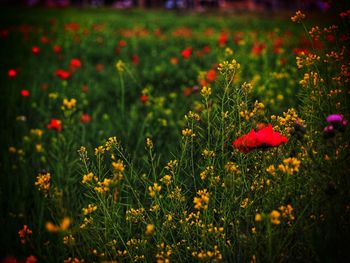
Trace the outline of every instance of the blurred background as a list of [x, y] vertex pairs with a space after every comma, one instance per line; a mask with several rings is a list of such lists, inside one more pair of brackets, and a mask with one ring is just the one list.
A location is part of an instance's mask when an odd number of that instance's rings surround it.
[[[90, 7], [108, 7], [121, 9], [137, 7], [142, 8], [155, 8], [178, 9], [189, 9], [199, 11], [209, 9], [236, 10], [261, 11], [272, 10], [272, 11], [289, 10], [301, 9], [306, 10], [314, 10], [327, 11], [330, 7], [329, 1], [323, 0], [297, 0], [293, 1], [287, 0], [14, 0], [0, 0], [0, 5], [36, 7], [38, 6], [53, 7], [58, 7], [63, 8], [71, 6]], [[348, 4], [349, 1], [336, 1], [338, 5], [344, 6]]]

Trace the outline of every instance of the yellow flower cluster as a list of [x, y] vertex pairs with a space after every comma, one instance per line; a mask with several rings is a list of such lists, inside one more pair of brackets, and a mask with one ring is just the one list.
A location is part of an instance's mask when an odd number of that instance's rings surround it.
[[177, 167], [178, 163], [178, 161], [176, 160], [173, 160], [169, 161], [165, 167], [165, 169], [169, 170], [173, 170]]
[[66, 109], [70, 110], [74, 108], [75, 108], [76, 104], [77, 104], [77, 100], [75, 98], [69, 99], [65, 98], [63, 101], [62, 110], [66, 110]]
[[83, 223], [80, 225], [80, 228], [83, 229], [87, 227], [88, 225], [92, 224], [93, 220], [93, 218], [91, 217], [87, 218], [89, 217], [84, 217]]
[[171, 184], [172, 180], [172, 176], [170, 175], [165, 175], [159, 180], [167, 186], [169, 186]]
[[212, 89], [211, 88], [207, 86], [203, 86], [200, 92], [201, 94], [204, 98], [208, 98], [212, 93]]
[[35, 185], [37, 185], [39, 191], [43, 192], [44, 195], [47, 196], [50, 189], [51, 181], [51, 174], [48, 172], [44, 173], [42, 173], [37, 176], [36, 179]]
[[240, 172], [239, 168], [238, 170], [238, 165], [237, 165], [233, 162], [229, 162], [231, 161], [227, 162], [225, 166], [224, 167], [226, 171], [226, 172], [231, 174], [235, 173], [239, 174]]
[[242, 90], [244, 94], [247, 94], [251, 92], [253, 88], [253, 85], [250, 83], [244, 82], [241, 87]]
[[280, 127], [284, 127], [284, 128], [287, 132], [291, 131], [291, 129], [296, 123], [297, 121], [299, 124], [303, 124], [304, 122], [298, 115], [295, 109], [293, 108], [291, 108], [286, 111], [288, 112], [283, 112], [283, 117], [281, 116], [277, 116], [277, 117], [274, 115], [271, 116], [271, 120], [273, 121], [277, 119], [278, 125], [273, 128], [277, 131], [281, 130]]
[[96, 183], [98, 180], [97, 176], [95, 176], [91, 171], [90, 173], [83, 175], [82, 184], [86, 184], [90, 183], [94, 180]]
[[192, 129], [189, 129], [187, 128], [182, 130], [182, 135], [185, 137], [195, 137], [196, 135], [197, 134], [193, 133]]
[[[112, 162], [112, 166], [114, 170], [114, 172], [123, 173], [125, 169], [125, 166], [122, 160], [117, 160]], [[115, 160], [115, 158], [113, 154], [112, 156], [112, 160]]]
[[279, 170], [283, 173], [285, 173], [289, 175], [293, 175], [295, 173], [299, 172], [299, 168], [301, 163], [301, 161], [296, 158], [292, 157], [291, 158], [287, 158], [283, 160], [283, 164], [280, 164], [278, 167]]
[[153, 149], [154, 145], [152, 139], [150, 138], [146, 138], [146, 144], [149, 149]]
[[198, 114], [191, 111], [189, 111], [188, 114], [185, 115], [185, 119], [187, 120], [191, 120], [198, 121], [200, 120], [200, 116]]
[[63, 244], [68, 245], [68, 246], [74, 244], [75, 242], [75, 237], [74, 239], [73, 235], [66, 235], [68, 236], [64, 236], [63, 239]]
[[109, 137], [105, 144], [105, 148], [108, 152], [109, 151], [114, 147], [117, 147], [119, 144], [117, 139], [114, 135], [114, 137]]
[[194, 208], [199, 210], [200, 209], [206, 210], [208, 208], [209, 200], [209, 192], [208, 194], [207, 189], [205, 189], [197, 191], [197, 195], [199, 195], [199, 197], [194, 197], [193, 203], [195, 204]]
[[318, 73], [313, 71], [309, 73], [305, 73], [303, 79], [298, 83], [301, 85], [305, 88], [312, 84], [314, 88], [315, 87], [319, 84], [317, 83], [322, 83], [325, 81], [321, 78], [319, 78]]
[[184, 202], [186, 201], [185, 197], [182, 193], [182, 189], [180, 187], [176, 186], [175, 186], [174, 190], [173, 190], [168, 194], [168, 198], [174, 200], [176, 200], [178, 202]]
[[291, 20], [294, 22], [299, 23], [303, 20], [305, 19], [306, 15], [299, 10], [297, 11], [296, 11], [295, 15], [291, 17]]
[[214, 166], [207, 166], [204, 171], [203, 170], [200, 174], [200, 178], [203, 180], [205, 180], [208, 176], [211, 177], [214, 175]]
[[256, 177], [258, 178], [254, 179], [252, 183], [250, 188], [252, 192], [253, 191], [260, 189], [263, 189], [265, 185], [268, 186], [270, 185], [270, 180], [268, 179], [266, 180], [263, 178]]
[[105, 150], [106, 149], [102, 146], [97, 146], [99, 147], [95, 148], [95, 152], [94, 152], [96, 156], [99, 155], [104, 154]]
[[276, 170], [274, 165], [270, 165], [267, 169], [266, 167], [266, 173], [267, 171], [270, 175], [275, 176], [276, 174]]
[[215, 152], [207, 149], [204, 149], [202, 152], [202, 156], [206, 158], [211, 158], [215, 157]]
[[31, 128], [30, 133], [40, 138], [42, 137], [43, 133], [44, 132], [40, 129], [32, 129]]
[[[248, 121], [257, 114], [263, 114], [264, 110], [265, 107], [263, 103], [256, 101], [255, 101], [253, 110], [252, 111], [246, 110], [240, 111], [240, 115], [241, 117], [246, 119], [246, 121]], [[240, 107], [244, 107], [247, 106], [243, 103], [241, 103]]]
[[115, 65], [117, 71], [119, 72], [123, 72], [125, 69], [125, 64], [122, 60], [118, 60]]
[[270, 219], [271, 223], [277, 225], [281, 223], [280, 219], [281, 213], [279, 211], [275, 210], [274, 210], [270, 213], [269, 217], [270, 215]]
[[70, 226], [71, 222], [70, 218], [66, 217], [65, 216], [59, 225], [56, 225], [51, 222], [47, 222], [45, 226], [47, 231], [49, 232], [53, 232], [64, 231], [68, 230], [69, 226]]
[[159, 251], [156, 255], [157, 263], [170, 263], [170, 261], [169, 259], [172, 253], [172, 247], [169, 245], [165, 245], [163, 241], [160, 245], [157, 245], [158, 251]]
[[293, 214], [293, 210], [294, 210], [292, 206], [289, 204], [286, 206], [280, 206], [279, 209], [281, 211], [282, 215], [282, 217], [286, 218], [291, 221], [295, 220], [295, 218]]
[[145, 209], [143, 208], [136, 209], [132, 208], [126, 211], [126, 221], [130, 221], [134, 223], [141, 222], [143, 222], [145, 220], [145, 216], [144, 215]]
[[99, 193], [105, 193], [109, 191], [111, 186], [114, 182], [112, 179], [106, 178], [101, 182], [97, 182], [98, 186], [95, 187], [94, 190]]
[[211, 261], [215, 262], [220, 261], [223, 259], [222, 255], [216, 244], [213, 251], [207, 250], [208, 251], [202, 250], [197, 252], [197, 251], [192, 252], [192, 256], [198, 259], [198, 260], [205, 261]]
[[149, 194], [153, 199], [157, 193], [159, 193], [162, 187], [156, 183], [154, 183], [153, 186], [149, 186], [148, 188], [149, 192]]
[[97, 206], [93, 204], [89, 204], [88, 207], [84, 208], [82, 208], [83, 213], [85, 216], [92, 213], [97, 210]]
[[317, 54], [308, 53], [307, 55], [303, 52], [302, 51], [301, 55], [296, 57], [296, 64], [299, 69], [303, 68], [304, 67], [308, 67], [312, 66], [315, 62], [320, 60], [320, 56], [316, 55]]
[[240, 207], [244, 209], [248, 206], [249, 202], [249, 198], [246, 198], [242, 200]]
[[225, 73], [235, 71], [239, 69], [240, 69], [240, 65], [234, 58], [231, 62], [225, 61], [224, 60], [221, 64], [220, 62], [219, 65], [218, 70], [223, 73]]

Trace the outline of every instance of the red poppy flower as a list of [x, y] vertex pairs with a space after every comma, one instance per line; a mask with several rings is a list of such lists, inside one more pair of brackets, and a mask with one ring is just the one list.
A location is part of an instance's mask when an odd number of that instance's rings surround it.
[[140, 97], [140, 101], [144, 104], [148, 102], [149, 98], [149, 96], [145, 95], [141, 95]]
[[17, 73], [18, 72], [14, 69], [9, 69], [8, 72], [8, 77], [12, 78], [16, 77]]
[[79, 59], [73, 58], [72, 60], [71, 58], [70, 65], [71, 67], [77, 69], [75, 68], [80, 68], [81, 66], [81, 61]]
[[280, 133], [274, 131], [271, 124], [270, 123], [267, 127], [263, 128], [257, 132], [257, 136], [258, 140], [262, 143], [262, 146], [275, 147], [279, 146], [280, 144], [285, 143], [288, 141], [288, 138], [284, 136], [280, 135]]
[[83, 123], [89, 123], [91, 120], [91, 116], [88, 114], [82, 114], [80, 118], [80, 121]]
[[256, 133], [253, 128], [249, 133], [242, 136], [237, 139], [233, 142], [233, 146], [243, 153], [246, 153], [257, 147], [261, 146], [261, 142], [259, 140]]
[[271, 124], [267, 125], [269, 126], [263, 128], [257, 132], [255, 132], [253, 128], [249, 133], [242, 136], [237, 139], [233, 142], [233, 147], [244, 153], [247, 153], [256, 148], [265, 147], [276, 147], [283, 143], [286, 143], [288, 140], [288, 138], [284, 136], [280, 135], [280, 133], [274, 131]]
[[38, 55], [40, 51], [40, 48], [37, 46], [33, 46], [31, 50], [34, 55]]
[[28, 97], [30, 94], [28, 90], [24, 89], [22, 90], [21, 91], [21, 96], [24, 97]]
[[57, 77], [62, 78], [60, 79], [65, 80], [67, 79], [71, 76], [70, 72], [67, 71], [62, 69], [57, 69], [55, 73]]
[[190, 47], [189, 47], [185, 49], [181, 52], [182, 57], [186, 59], [187, 59], [191, 56], [192, 52], [192, 48]]
[[51, 119], [50, 123], [47, 126], [48, 129], [52, 129], [54, 130], [61, 131], [62, 129], [62, 124], [61, 120], [55, 119]]

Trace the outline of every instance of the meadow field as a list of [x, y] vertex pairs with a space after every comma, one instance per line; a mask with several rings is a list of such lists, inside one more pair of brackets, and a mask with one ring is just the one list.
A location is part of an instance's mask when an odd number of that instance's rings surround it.
[[0, 260], [6, 262], [251, 262], [350, 262], [350, 193], [349, 116], [350, 76], [349, 35], [350, 10], [318, 14], [301, 11], [257, 14], [171, 12], [162, 10], [139, 10], [71, 9], [1, 9], [0, 14], [0, 106], [1, 110], [0, 163]]

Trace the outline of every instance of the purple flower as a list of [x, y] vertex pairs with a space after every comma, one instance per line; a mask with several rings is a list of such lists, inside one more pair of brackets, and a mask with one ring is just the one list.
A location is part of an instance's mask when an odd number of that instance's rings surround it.
[[326, 121], [330, 123], [335, 122], [342, 122], [343, 120], [343, 115], [339, 114], [333, 114], [329, 115], [326, 119]]
[[334, 127], [331, 125], [326, 127], [325, 127], [323, 131], [326, 133], [330, 133], [334, 131]]

